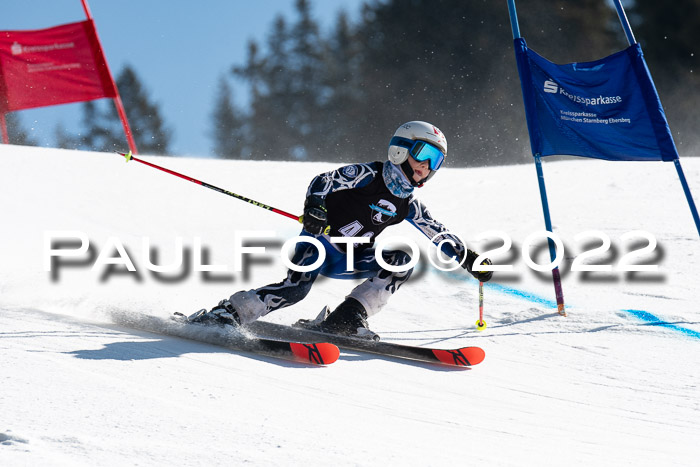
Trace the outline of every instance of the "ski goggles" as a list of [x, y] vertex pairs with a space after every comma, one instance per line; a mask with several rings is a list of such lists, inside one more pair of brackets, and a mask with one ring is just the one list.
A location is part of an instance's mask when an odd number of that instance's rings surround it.
[[428, 142], [420, 140], [414, 141], [406, 138], [398, 137], [393, 137], [389, 144], [407, 148], [411, 156], [418, 162], [429, 161], [430, 169], [434, 171], [440, 168], [445, 158], [445, 156], [441, 150], [436, 146]]

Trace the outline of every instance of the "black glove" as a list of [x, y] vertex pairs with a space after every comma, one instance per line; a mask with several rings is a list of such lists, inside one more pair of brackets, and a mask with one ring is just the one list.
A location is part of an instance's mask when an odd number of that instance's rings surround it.
[[303, 217], [303, 228], [309, 233], [313, 235], [319, 235], [323, 233], [327, 226], [327, 210], [324, 201], [321, 197], [315, 195], [311, 195], [306, 198]]
[[[478, 270], [473, 270], [474, 263], [479, 255], [475, 252], [467, 248], [466, 253], [466, 260], [462, 263], [462, 267], [466, 269], [470, 273], [478, 280], [481, 282], [485, 282], [489, 281], [492, 277], [494, 271], [478, 271], [479, 267], [475, 268]], [[481, 263], [481, 265], [491, 265], [492, 263], [490, 259], [486, 258]]]

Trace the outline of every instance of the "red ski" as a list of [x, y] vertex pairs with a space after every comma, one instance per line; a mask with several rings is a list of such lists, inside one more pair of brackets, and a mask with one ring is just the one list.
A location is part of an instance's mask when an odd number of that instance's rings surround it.
[[304, 328], [287, 326], [263, 321], [257, 321], [246, 326], [249, 331], [256, 335], [268, 338], [275, 338], [297, 340], [308, 342], [327, 342], [335, 345], [343, 349], [353, 350], [392, 357], [455, 366], [472, 366], [481, 363], [485, 357], [485, 353], [482, 348], [472, 346], [453, 349], [437, 349], [433, 348], [398, 344], [326, 333]]
[[230, 326], [203, 325], [194, 323], [189, 323], [185, 315], [177, 313], [170, 319], [134, 313], [113, 313], [112, 317], [115, 323], [129, 327], [159, 334], [173, 336], [220, 346], [236, 351], [300, 362], [316, 365], [328, 365], [337, 361], [340, 353], [339, 348], [331, 343], [317, 341], [313, 342], [278, 339], [257, 338]]
[[200, 328], [198, 333], [189, 333], [184, 329], [184, 334], [179, 336], [217, 344], [225, 347], [234, 350], [285, 359], [294, 360], [317, 365], [328, 365], [337, 361], [340, 353], [336, 345], [325, 342], [309, 342], [280, 339], [270, 339], [251, 336], [231, 326], [208, 325], [189, 322], [186, 316], [177, 312], [173, 316], [174, 321], [189, 325], [185, 327]]

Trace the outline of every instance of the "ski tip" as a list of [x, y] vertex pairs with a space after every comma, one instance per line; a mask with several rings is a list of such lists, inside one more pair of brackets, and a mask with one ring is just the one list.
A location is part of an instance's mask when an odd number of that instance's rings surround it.
[[479, 347], [464, 347], [464, 348], [448, 350], [433, 350], [435, 357], [442, 363], [454, 366], [472, 366], [481, 363], [485, 357], [485, 351]]
[[290, 343], [290, 348], [297, 358], [310, 363], [320, 365], [326, 365], [331, 364], [338, 360], [340, 353], [339, 349], [336, 345], [329, 343]]

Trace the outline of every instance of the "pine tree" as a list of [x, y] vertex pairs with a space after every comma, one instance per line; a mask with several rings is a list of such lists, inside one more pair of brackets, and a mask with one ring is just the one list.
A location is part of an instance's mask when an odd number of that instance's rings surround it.
[[8, 137], [10, 144], [29, 146], [36, 146], [37, 142], [32, 138], [24, 127], [21, 120], [20, 116], [14, 112], [5, 114], [5, 119]]
[[324, 154], [323, 148], [316, 143], [317, 139], [320, 135], [321, 126], [326, 118], [319, 105], [320, 92], [323, 82], [323, 53], [318, 25], [311, 17], [310, 4], [308, 0], [297, 0], [296, 7], [298, 18], [291, 31], [290, 38], [292, 48], [290, 65], [292, 88], [291, 102], [292, 106], [289, 117], [290, 123], [298, 140], [292, 149], [292, 154], [296, 159], [305, 160], [318, 160], [323, 158]]
[[700, 125], [700, 109], [697, 104], [700, 99], [700, 51], [697, 46], [700, 41], [700, 0], [679, 0], [672, 2], [661, 2], [649, 0], [635, 0], [628, 13], [636, 40], [641, 44], [645, 57], [665, 110], [677, 146], [682, 156], [698, 154], [695, 148], [700, 142], [697, 130]]
[[[168, 154], [168, 147], [171, 131], [165, 128], [157, 105], [151, 102], [134, 70], [128, 65], [123, 68], [116, 81], [139, 154]], [[112, 100], [87, 101], [82, 105], [83, 113], [83, 130], [77, 135], [72, 136], [59, 131], [57, 135], [57, 143], [59, 147], [78, 148], [101, 152], [124, 151], [128, 150], [128, 145], [122, 124], [115, 106]]]
[[[383, 159], [390, 134], [403, 122], [415, 119], [429, 121], [440, 127], [448, 136], [450, 150], [448, 164], [456, 166], [526, 162], [530, 160], [528, 138], [506, 2], [483, 0], [387, 0], [365, 4], [358, 24], [352, 27], [344, 14], [339, 17], [335, 28], [328, 37], [322, 37], [310, 15], [310, 0], [296, 0], [297, 20], [289, 26], [281, 17], [275, 21], [265, 51], [251, 42], [246, 65], [234, 68], [235, 74], [247, 82], [251, 90], [251, 106], [245, 124], [255, 158], [362, 161]], [[554, 62], [593, 60], [625, 47], [615, 31], [619, 30], [613, 10], [605, 0], [554, 1], [518, 0], [521, 28], [530, 46]]]
[[358, 104], [362, 97], [362, 82], [360, 78], [359, 69], [362, 56], [354, 27], [350, 24], [347, 13], [340, 11], [332, 34], [324, 43], [324, 67], [320, 97], [320, 106], [317, 137], [322, 147], [325, 158], [349, 163], [354, 161], [355, 155], [352, 150], [352, 140], [362, 137], [358, 132], [364, 113]]
[[249, 41], [246, 65], [232, 68], [234, 75], [246, 82], [251, 90], [251, 102], [247, 125], [249, 129], [248, 134], [253, 142], [251, 155], [252, 159], [273, 160], [284, 160], [289, 158], [291, 147], [297, 139], [289, 123], [288, 117], [291, 107], [291, 87], [286, 71], [289, 67], [289, 42], [286, 21], [280, 16], [275, 19], [272, 31], [268, 37], [268, 53], [264, 57], [260, 52], [260, 48], [255, 41]]
[[363, 108], [370, 117], [361, 132], [368, 136], [362, 142], [361, 152], [378, 152], [387, 145], [389, 131], [393, 132], [399, 124], [411, 120], [424, 120], [436, 124], [449, 137], [449, 165], [478, 165], [497, 158], [501, 161], [520, 154], [506, 142], [516, 140], [518, 134], [511, 131], [525, 127], [520, 105], [514, 113], [506, 104], [519, 101], [519, 87], [513, 57], [510, 29], [505, 2], [445, 0], [395, 0], [375, 4], [365, 10], [358, 35], [362, 42], [363, 57], [361, 72], [364, 85]]
[[90, 101], [83, 104], [83, 126], [86, 130], [77, 138], [78, 146], [91, 150], [101, 152], [126, 151], [128, 148], [123, 130], [112, 101]]
[[314, 160], [321, 158], [324, 152], [317, 139], [324, 118], [319, 103], [319, 96], [323, 80], [323, 50], [317, 23], [311, 18], [309, 0], [297, 0], [296, 7], [298, 19], [290, 28], [281, 16], [276, 19], [267, 42], [267, 54], [262, 56], [255, 41], [249, 44], [247, 63], [243, 66], [234, 68], [234, 74], [248, 83], [252, 94], [250, 113], [248, 120], [249, 134], [254, 142], [252, 149], [253, 159]]
[[[648, 63], [662, 73], [687, 75], [700, 73], [700, 53], [697, 46], [700, 41], [700, 0], [677, 0], [673, 2], [661, 2], [650, 0], [635, 0], [634, 4], [628, 9], [629, 17], [637, 40], [641, 45]], [[678, 78], [683, 79], [683, 75]]]
[[614, 10], [606, 0], [578, 0], [574, 2], [567, 0], [556, 0], [544, 2], [537, 0], [518, 0], [518, 13], [522, 35], [528, 42], [528, 46], [537, 51], [553, 62], [558, 63], [580, 62], [596, 60], [622, 49], [627, 45]]
[[[465, 165], [523, 162], [528, 160], [527, 135], [518, 75], [513, 53], [512, 36], [506, 2], [482, 0], [391, 0], [371, 5], [365, 9], [358, 36], [362, 41], [363, 58], [361, 72], [364, 88], [363, 106], [375, 125], [365, 125], [363, 132], [368, 135], [382, 135], [383, 139], [366, 138], [364, 151], [368, 152], [385, 144], [387, 129], [411, 119], [426, 120], [439, 126], [448, 136], [450, 151], [448, 164]], [[613, 12], [603, 0], [584, 0], [580, 2], [540, 2], [518, 0], [521, 29], [529, 44], [552, 60], [565, 56], [571, 61], [584, 57], [600, 58], [609, 52], [609, 22]], [[595, 28], [588, 28], [590, 14], [599, 22]]]
[[219, 81], [215, 106], [212, 116], [214, 147], [214, 152], [217, 157], [223, 158], [242, 159], [249, 158], [250, 154], [250, 147], [248, 147], [245, 137], [244, 123], [238, 111], [234, 106], [231, 89], [225, 78], [221, 77]]
[[139, 152], [145, 154], [157, 154], [168, 155], [168, 148], [171, 131], [165, 127], [157, 105], [151, 102], [135, 71], [127, 64], [119, 75], [116, 81], [117, 86], [120, 91], [128, 120]]

